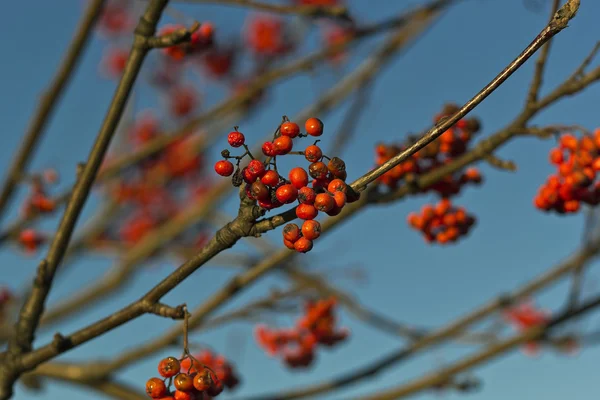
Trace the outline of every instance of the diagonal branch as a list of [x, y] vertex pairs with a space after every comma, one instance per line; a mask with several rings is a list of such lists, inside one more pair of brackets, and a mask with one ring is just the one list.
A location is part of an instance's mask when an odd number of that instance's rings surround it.
[[75, 34], [72, 42], [52, 82], [42, 97], [29, 128], [26, 133], [8, 172], [0, 194], [0, 219], [12, 197], [15, 188], [21, 176], [25, 171], [31, 157], [35, 150], [47, 123], [71, 77], [79, 61], [88, 42], [96, 22], [102, 10], [105, 0], [94, 0], [88, 7]]

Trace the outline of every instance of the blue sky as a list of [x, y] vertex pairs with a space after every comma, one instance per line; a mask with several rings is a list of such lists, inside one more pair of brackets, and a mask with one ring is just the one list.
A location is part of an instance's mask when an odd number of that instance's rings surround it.
[[[336, 278], [336, 284], [356, 295], [363, 304], [391, 318], [429, 327], [439, 326], [504, 291], [530, 279], [568, 256], [580, 244], [583, 216], [558, 217], [539, 213], [532, 205], [533, 196], [551, 169], [546, 157], [552, 142], [520, 138], [501, 148], [497, 155], [518, 163], [518, 173], [501, 172], [481, 165], [486, 181], [482, 187], [467, 189], [455, 202], [465, 206], [479, 218], [471, 235], [454, 247], [429, 247], [405, 222], [408, 213], [419, 208], [429, 197], [416, 197], [392, 205], [370, 209], [317, 242], [314, 251], [301, 258], [316, 271], [357, 264], [369, 275], [365, 284]], [[549, 0], [537, 12], [526, 8], [523, 0], [469, 0], [454, 7], [409, 50], [389, 64], [376, 81], [354, 139], [344, 151], [351, 180], [372, 167], [375, 142], [401, 140], [407, 133], [425, 130], [445, 102], [465, 102], [515, 57], [546, 24]], [[6, 170], [37, 100], [57, 68], [84, 6], [84, 0], [51, 1], [7, 1], [0, 16], [0, 45], [5, 55], [0, 66], [0, 119], [1, 127], [0, 170]], [[352, 330], [352, 339], [334, 350], [320, 352], [317, 364], [307, 372], [289, 372], [264, 354], [250, 338], [251, 325], [237, 322], [193, 338], [214, 348], [234, 361], [245, 383], [232, 396], [270, 392], [308, 384], [357, 368], [401, 346], [402, 341], [363, 325], [344, 312], [341, 322]], [[98, 66], [105, 42], [95, 38], [49, 126], [32, 166], [36, 170], [53, 166], [61, 172], [63, 186], [72, 182], [76, 163], [85, 159], [111, 98], [115, 84], [98, 76]], [[516, 351], [474, 373], [484, 382], [483, 391], [472, 396], [482, 400], [592, 399], [600, 388], [595, 372], [600, 351], [592, 348], [571, 359], [548, 352], [533, 360]], [[295, 115], [339, 77], [329, 70], [290, 79], [269, 94], [268, 105], [241, 126], [249, 138], [259, 140], [277, 124], [281, 115]], [[599, 38], [597, 19], [600, 2], [583, 0], [580, 11], [570, 27], [556, 37], [542, 94], [564, 80], [587, 54]], [[88, 361], [120, 353], [131, 344], [152, 338], [170, 327], [171, 322], [145, 316], [63, 356], [62, 360]], [[391, 387], [440, 366], [465, 353], [465, 347], [455, 346], [429, 352], [360, 384], [321, 398], [344, 399]], [[505, 125], [520, 110], [534, 66], [531, 60], [473, 112], [483, 123], [482, 135], [489, 135]], [[100, 306], [61, 326], [61, 332], [68, 333], [107, 315], [145, 292], [172, 270], [172, 262], [164, 262], [159, 267], [143, 270], [125, 290], [103, 302]], [[598, 127], [597, 110], [600, 89], [597, 85], [574, 97], [561, 101], [535, 119], [535, 124], [579, 124], [591, 129]], [[194, 274], [164, 300], [169, 303], [199, 304], [231, 276], [230, 270], [207, 268]], [[97, 256], [78, 263], [55, 285], [49, 303], [66, 297], [73, 290], [100, 277], [115, 261]], [[238, 34], [245, 14], [241, 9], [176, 4], [176, 8], [199, 20], [213, 20], [223, 38]], [[16, 248], [6, 247], [0, 251], [1, 281], [18, 288], [28, 283], [39, 257], [25, 257]], [[365, 21], [375, 21], [419, 1], [402, 2], [350, 0], [351, 9]], [[38, 396], [18, 386], [15, 399], [103, 398], [84, 389], [54, 383]], [[147, 378], [154, 376], [158, 356], [121, 371], [120, 380], [142, 388]], [[269, 276], [227, 306], [225, 310], [266, 294], [271, 287], [284, 287], [285, 282]], [[550, 308], [562, 305], [566, 287], [564, 283], [544, 292], [537, 300], [544, 307]], [[327, 132], [335, 132], [348, 105], [324, 118]], [[154, 93], [137, 87], [139, 108], [156, 106]], [[348, 71], [373, 49], [363, 44], [344, 70]], [[82, 220], [91, 215], [98, 202], [94, 196], [87, 204]], [[587, 291], [593, 291], [597, 273], [590, 270]], [[438, 393], [424, 393], [415, 397], [423, 400], [438, 399]], [[38, 345], [47, 342], [52, 333], [39, 334]], [[592, 329], [599, 324], [593, 318], [580, 326]], [[233, 214], [235, 203], [229, 200], [223, 211]], [[53, 218], [42, 225], [50, 231], [58, 222]], [[280, 231], [267, 235], [279, 243]], [[463, 396], [449, 393], [443, 397], [452, 400]], [[180, 353], [177, 348], [164, 351], [164, 355]], [[282, 325], [292, 321], [282, 317]]]

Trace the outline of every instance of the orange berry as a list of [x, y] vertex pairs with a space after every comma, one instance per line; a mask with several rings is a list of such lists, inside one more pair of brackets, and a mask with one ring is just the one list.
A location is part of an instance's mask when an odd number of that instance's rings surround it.
[[310, 162], [314, 162], [319, 161], [322, 157], [323, 156], [322, 151], [317, 145], [311, 145], [306, 148], [304, 153], [305, 155], [306, 160]]
[[311, 188], [310, 188], [306, 186], [301, 188], [300, 188], [298, 192], [298, 199], [300, 203], [312, 205], [315, 201], [316, 195], [315, 191]]
[[345, 182], [343, 180], [339, 179], [333, 179], [328, 185], [327, 190], [332, 193], [334, 193], [338, 191], [345, 193], [347, 192], [347, 186]]
[[311, 241], [316, 239], [320, 236], [321, 232], [321, 226], [319, 222], [315, 220], [308, 220], [303, 223], [302, 228], [302, 234], [306, 239], [311, 240]]
[[159, 398], [164, 396], [168, 394], [167, 388], [164, 382], [159, 378], [155, 377], [148, 380], [146, 384], [146, 392], [150, 397], [155, 398]]
[[178, 373], [180, 374], [176, 375], [173, 381], [175, 388], [182, 391], [187, 392], [191, 391], [194, 387], [193, 382], [193, 378], [189, 375], [186, 373]]
[[176, 375], [180, 372], [180, 364], [178, 360], [174, 357], [168, 357], [163, 359], [159, 362], [158, 369], [159, 374], [167, 379]]
[[306, 133], [312, 136], [321, 136], [323, 132], [324, 125], [322, 121], [317, 118], [312, 117], [314, 118], [310, 118], [306, 121], [305, 126]]
[[335, 207], [342, 208], [346, 204], [347, 198], [345, 193], [340, 191], [336, 191], [333, 196]]
[[294, 247], [296, 251], [303, 253], [305, 253], [311, 250], [313, 246], [313, 242], [310, 240], [306, 238], [302, 237], [294, 243]]
[[288, 177], [292, 185], [298, 189], [300, 189], [308, 185], [308, 174], [303, 168], [299, 167], [294, 167], [289, 173]]
[[310, 220], [315, 219], [318, 214], [318, 210], [312, 205], [306, 204], [301, 204], [296, 207], [296, 214], [298, 218], [305, 220]]
[[284, 227], [283, 231], [283, 235], [284, 239], [293, 243], [294, 242], [300, 238], [300, 229], [297, 225], [293, 223], [289, 223]]
[[281, 186], [277, 189], [275, 194], [278, 201], [284, 204], [288, 204], [293, 202], [297, 199], [298, 191], [294, 185], [290, 184], [286, 184]]
[[[207, 369], [203, 369], [202, 371], [196, 374], [193, 380], [193, 384], [196, 389], [201, 392], [206, 390], [210, 387], [212, 383], [212, 379], [211, 378], [210, 373]], [[293, 245], [292, 248], [293, 250]]]
[[273, 141], [274, 148], [277, 155], [283, 155], [287, 154], [292, 150], [293, 146], [293, 142], [291, 138], [287, 136], [280, 136]]
[[293, 138], [297, 137], [300, 132], [300, 127], [296, 123], [288, 121], [289, 122], [284, 122], [280, 127], [280, 131], [281, 135], [286, 136]]
[[314, 206], [317, 210], [325, 212], [330, 211], [335, 205], [335, 203], [333, 197], [327, 193], [321, 193], [317, 195], [315, 199]]

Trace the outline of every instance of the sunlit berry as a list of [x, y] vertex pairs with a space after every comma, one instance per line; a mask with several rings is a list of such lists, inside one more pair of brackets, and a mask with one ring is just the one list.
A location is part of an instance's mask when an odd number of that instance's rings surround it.
[[272, 170], [267, 170], [263, 176], [262, 175], [261, 182], [264, 184], [272, 187], [276, 186], [279, 182], [279, 175], [276, 171]]
[[321, 136], [323, 132], [323, 128], [324, 126], [322, 121], [317, 118], [312, 117], [314, 118], [310, 118], [306, 121], [305, 126], [306, 133], [312, 136]]
[[297, 198], [298, 194], [298, 190], [291, 184], [287, 184], [279, 187], [276, 191], [276, 196], [277, 200], [284, 204], [288, 204], [294, 202]]
[[313, 248], [313, 242], [305, 237], [301, 237], [301, 238], [297, 240], [294, 244], [294, 246], [295, 250], [301, 253], [305, 253], [309, 251]]
[[304, 155], [305, 153], [305, 158], [310, 162], [314, 162], [319, 161], [322, 157], [323, 156], [322, 151], [319, 146], [315, 145], [309, 145], [305, 150]]
[[226, 160], [221, 160], [216, 163], [214, 168], [217, 174], [221, 175], [222, 176], [230, 176], [234, 171], [234, 166], [230, 161]]
[[233, 131], [228, 134], [228, 142], [231, 146], [235, 148], [240, 147], [245, 144], [245, 137], [241, 132], [235, 131]]
[[308, 185], [308, 174], [303, 168], [299, 167], [294, 167], [296, 168], [291, 169], [288, 177], [292, 185], [299, 189]]
[[302, 234], [306, 239], [313, 240], [317, 239], [319, 237], [321, 233], [321, 226], [319, 222], [315, 220], [306, 220], [303, 224], [301, 230], [302, 230]]
[[276, 154], [279, 155], [284, 155], [288, 153], [292, 150], [293, 146], [293, 142], [291, 138], [286, 136], [281, 136], [277, 138], [276, 138], [273, 142]]
[[159, 374], [167, 379], [176, 375], [180, 372], [180, 363], [176, 358], [172, 357], [168, 357], [163, 359], [159, 362], [158, 369]]
[[296, 207], [296, 214], [298, 218], [305, 220], [310, 220], [315, 219], [318, 214], [318, 210], [312, 205], [308, 204], [301, 204]]
[[297, 137], [300, 133], [300, 128], [297, 123], [292, 122], [288, 121], [283, 123], [280, 127], [280, 131], [281, 135], [286, 136], [293, 138]]
[[155, 377], [148, 380], [146, 384], [146, 393], [151, 397], [155, 399], [163, 397], [167, 395], [168, 391], [166, 386], [162, 379]]

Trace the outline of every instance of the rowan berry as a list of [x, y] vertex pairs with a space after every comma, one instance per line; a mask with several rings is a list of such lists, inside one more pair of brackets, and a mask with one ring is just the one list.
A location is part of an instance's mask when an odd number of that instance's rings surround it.
[[342, 210], [342, 207], [338, 207], [337, 205], [333, 205], [335, 206], [330, 210], [325, 213], [329, 216], [336, 216], [340, 214]]
[[244, 181], [249, 184], [253, 183], [258, 177], [251, 172], [246, 166], [242, 171], [242, 176]]
[[291, 184], [285, 184], [276, 189], [276, 197], [278, 201], [284, 204], [289, 204], [293, 202], [297, 199], [298, 194], [298, 190]]
[[289, 122], [284, 122], [280, 127], [280, 131], [281, 135], [286, 136], [293, 138], [297, 137], [300, 133], [300, 127], [296, 123], [288, 121]]
[[318, 210], [312, 205], [308, 204], [301, 204], [296, 207], [296, 214], [298, 218], [305, 220], [310, 220], [315, 219], [318, 214]]
[[315, 220], [306, 220], [303, 224], [301, 230], [302, 228], [302, 233], [303, 237], [311, 241], [316, 239], [320, 236], [321, 232], [321, 226], [319, 222]]
[[309, 252], [312, 248], [313, 246], [313, 242], [305, 237], [301, 237], [301, 238], [297, 240], [294, 244], [294, 247], [296, 251], [303, 253]]
[[180, 363], [176, 358], [172, 357], [168, 357], [161, 360], [158, 365], [158, 370], [159, 374], [165, 378], [169, 378], [177, 375], [180, 371]]
[[304, 153], [305, 155], [306, 160], [310, 162], [315, 162], [319, 161], [322, 157], [323, 156], [322, 151], [317, 145], [311, 145], [306, 148]]
[[308, 204], [310, 205], [314, 204], [315, 199], [316, 195], [315, 191], [311, 188], [305, 186], [301, 188], [300, 188], [298, 192], [298, 199], [300, 203]]
[[314, 206], [318, 211], [326, 212], [331, 210], [334, 206], [335, 204], [334, 199], [330, 194], [326, 193], [319, 193], [321, 194], [317, 194], [315, 199]]
[[295, 243], [288, 240], [284, 239], [284, 244], [288, 249], [295, 250], [294, 244]]
[[241, 132], [235, 131], [233, 131], [228, 134], [228, 141], [229, 145], [235, 148], [241, 147], [245, 142], [245, 137]]
[[193, 384], [196, 389], [197, 390], [201, 392], [206, 391], [212, 384], [212, 380], [210, 376], [210, 372], [206, 369], [203, 369], [202, 371], [196, 374], [193, 380]]
[[336, 191], [333, 195], [335, 206], [341, 209], [346, 204], [347, 198], [345, 193], [340, 191]]
[[272, 170], [267, 170], [263, 176], [262, 175], [261, 182], [264, 184], [272, 187], [276, 186], [279, 182], [279, 175], [276, 171]]
[[264, 164], [260, 161], [255, 159], [255, 160], [250, 161], [247, 168], [250, 173], [257, 178], [261, 178], [265, 173], [266, 172]]
[[257, 181], [253, 182], [251, 186], [250, 187], [250, 193], [252, 197], [253, 198], [257, 200], [265, 200], [270, 199], [271, 194], [266, 186], [263, 182], [257, 180]]
[[221, 160], [216, 163], [214, 168], [217, 174], [221, 175], [222, 176], [230, 176], [234, 171], [234, 167], [232, 163], [230, 161], [226, 160]]
[[273, 141], [273, 142], [276, 154], [279, 155], [283, 155], [287, 154], [292, 150], [293, 146], [293, 142], [291, 138], [287, 136], [281, 136], [277, 138]]
[[299, 167], [294, 167], [289, 173], [288, 177], [292, 185], [298, 189], [300, 189], [308, 185], [308, 174], [303, 168]]
[[289, 224], [286, 224], [283, 230], [283, 235], [284, 239], [293, 243], [294, 242], [300, 238], [301, 231], [297, 224], [291, 223], [287, 223]]
[[179, 390], [175, 390], [175, 391], [173, 396], [174, 400], [197, 400], [196, 393]]
[[175, 388], [182, 391], [187, 392], [192, 390], [194, 386], [193, 385], [193, 380], [191, 376], [189, 374], [185, 373], [180, 373], [175, 376], [175, 377], [173, 381]]
[[334, 157], [329, 160], [327, 167], [331, 174], [339, 178], [341, 178], [346, 171], [346, 167], [345, 162], [341, 159], [337, 157]]
[[323, 132], [323, 129], [324, 125], [322, 121], [317, 118], [312, 117], [314, 118], [310, 118], [306, 121], [305, 126], [306, 133], [312, 136], [321, 136]]
[[322, 180], [327, 178], [328, 172], [329, 172], [326, 164], [320, 161], [313, 163], [309, 165], [309, 173], [311, 177]]
[[270, 210], [281, 206], [283, 204], [276, 199], [274, 199], [278, 201], [275, 201], [274, 203], [273, 199], [269, 199], [269, 200], [262, 201], [260, 200], [258, 201], [258, 205], [262, 208], [266, 210]]
[[155, 377], [148, 380], [146, 384], [146, 392], [150, 397], [155, 398], [160, 398], [167, 395], [168, 391], [166, 386], [164, 382], [159, 378]]
[[272, 157], [277, 155], [277, 154], [274, 143], [272, 142], [264, 142], [262, 146], [262, 151], [265, 156]]
[[347, 191], [347, 185], [343, 180], [339, 179], [333, 179], [328, 185], [327, 190], [332, 193], [338, 192], [339, 191], [344, 193], [344, 195]]

